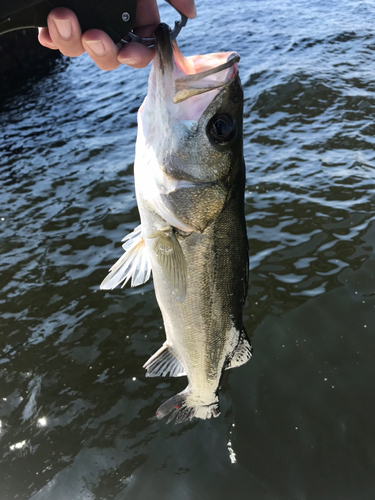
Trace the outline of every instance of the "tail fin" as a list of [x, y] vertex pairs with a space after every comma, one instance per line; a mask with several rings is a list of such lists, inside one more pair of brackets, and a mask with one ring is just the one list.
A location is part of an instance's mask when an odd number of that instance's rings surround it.
[[174, 396], [162, 404], [158, 409], [156, 413], [157, 418], [161, 419], [170, 414], [167, 423], [171, 422], [174, 418], [176, 424], [192, 420], [194, 417], [202, 419], [206, 419], [219, 416], [220, 412], [218, 396], [214, 395], [213, 401], [208, 404], [203, 404], [198, 402], [194, 403], [188, 390], [187, 389]]

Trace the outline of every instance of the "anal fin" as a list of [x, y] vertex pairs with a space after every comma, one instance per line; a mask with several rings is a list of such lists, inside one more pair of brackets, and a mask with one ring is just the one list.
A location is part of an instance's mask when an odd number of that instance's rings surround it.
[[180, 362], [171, 351], [171, 350], [167, 343], [162, 344], [164, 345], [142, 366], [147, 370], [146, 376], [150, 377], [163, 376], [168, 375], [172, 377], [177, 377], [186, 375], [184, 368]]
[[239, 340], [237, 345], [233, 352], [231, 357], [225, 369], [228, 369], [240, 366], [245, 363], [251, 358], [253, 350], [249, 339], [245, 330], [243, 329], [240, 333]]

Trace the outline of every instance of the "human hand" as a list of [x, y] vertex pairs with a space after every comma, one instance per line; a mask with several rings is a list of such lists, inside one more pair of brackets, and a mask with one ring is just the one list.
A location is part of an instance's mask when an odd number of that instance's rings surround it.
[[[77, 17], [71, 10], [64, 8], [55, 8], [49, 14], [47, 20], [48, 28], [41, 28], [39, 32], [39, 42], [46, 47], [59, 50], [66, 56], [75, 57], [80, 55], [86, 51], [99, 68], [107, 71], [117, 68], [121, 63], [137, 68], [146, 67], [153, 57], [155, 49], [133, 42], [124, 45], [120, 44], [116, 45], [106, 33], [97, 29], [91, 29], [82, 34]], [[159, 12], [156, 0], [137, 0], [137, 9], [135, 34], [142, 37], [151, 37], [160, 21]], [[170, 0], [171, 5], [190, 18], [195, 18], [196, 12], [194, 0]]]

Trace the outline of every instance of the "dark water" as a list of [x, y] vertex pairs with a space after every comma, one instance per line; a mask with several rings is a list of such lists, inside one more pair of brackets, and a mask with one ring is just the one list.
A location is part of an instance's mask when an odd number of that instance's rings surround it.
[[[234, 49], [242, 55], [240, 69], [245, 92], [245, 158], [247, 166], [246, 212], [251, 253], [250, 287], [244, 320], [254, 346], [254, 357], [248, 364], [225, 375], [221, 392], [222, 416], [212, 421], [193, 421], [180, 427], [152, 419], [158, 405], [186, 386], [183, 379], [146, 379], [142, 365], [159, 347], [165, 338], [152, 284], [104, 293], [97, 288], [112, 263], [121, 255], [120, 239], [139, 223], [132, 177], [137, 110], [146, 92], [148, 70], [120, 69], [110, 73], [100, 72], [86, 56], [59, 65], [50, 75], [29, 81], [3, 103], [0, 112], [1, 159], [0, 259], [0, 420], [0, 498], [40, 500], [144, 499], [367, 500], [375, 499], [375, 226], [374, 222], [375, 196], [375, 8], [373, 2], [353, 0], [231, 1], [198, 0], [199, 19], [189, 23], [178, 39], [184, 54]], [[163, 20], [176, 18], [162, 6]]]

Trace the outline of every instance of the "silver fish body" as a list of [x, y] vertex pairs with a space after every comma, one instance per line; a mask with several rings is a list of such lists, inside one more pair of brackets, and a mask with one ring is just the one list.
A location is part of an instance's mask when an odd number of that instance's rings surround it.
[[163, 317], [167, 341], [144, 365], [148, 376], [188, 376], [188, 385], [186, 389], [161, 405], [157, 412], [159, 419], [169, 414], [178, 423], [196, 417], [204, 419], [219, 415], [218, 389], [223, 370], [243, 364], [251, 357], [251, 347], [243, 325], [242, 312], [248, 286], [248, 245], [244, 213], [245, 171], [242, 144], [242, 119], [243, 95], [237, 68], [238, 55], [234, 53], [221, 53], [184, 59], [174, 41], [171, 45], [168, 26], [160, 25], [156, 31], [157, 49], [150, 75], [148, 94], [139, 111], [135, 167], [136, 196], [142, 224], [125, 241], [125, 254], [113, 267], [101, 287], [107, 289], [131, 278], [133, 286], [146, 281], [152, 271], [156, 295]]

